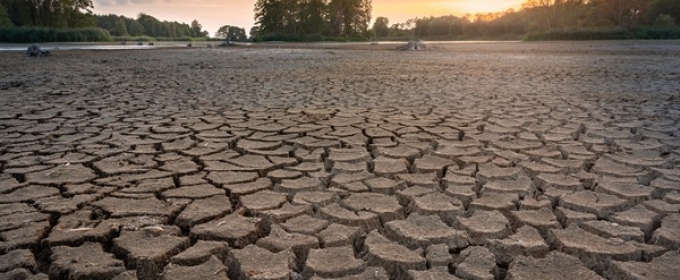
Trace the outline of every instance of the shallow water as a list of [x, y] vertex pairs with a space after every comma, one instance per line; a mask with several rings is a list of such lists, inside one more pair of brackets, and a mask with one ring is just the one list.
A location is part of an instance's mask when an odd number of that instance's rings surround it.
[[[152, 49], [174, 47], [186, 47], [189, 42], [155, 42], [153, 46], [146, 45], [140, 46], [135, 43], [131, 43], [124, 45], [117, 43], [51, 43], [39, 44], [43, 49], [50, 50], [125, 50]], [[252, 43], [236, 43], [242, 46], [250, 46], [257, 45], [262, 46], [275, 45], [279, 46], [284, 45], [292, 45], [308, 44], [320, 46], [331, 47], [346, 45], [353, 45], [357, 46], [366, 45], [401, 45], [405, 43], [400, 41], [380, 41], [376, 42], [324, 42], [302, 43], [278, 42]], [[499, 43], [509, 43], [509, 41], [438, 41], [426, 43], [436, 45], [455, 44]], [[0, 51], [25, 51], [28, 46], [33, 44], [26, 44], [0, 43]], [[216, 45], [221, 42], [192, 42], [193, 47], [205, 47], [210, 43]], [[518, 44], [519, 41], [512, 41]]]

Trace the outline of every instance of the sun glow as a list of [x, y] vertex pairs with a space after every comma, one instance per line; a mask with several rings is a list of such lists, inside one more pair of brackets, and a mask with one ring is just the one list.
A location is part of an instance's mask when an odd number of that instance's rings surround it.
[[453, 11], [458, 14], [462, 13], [467, 14], [486, 13], [490, 13], [501, 12], [511, 8], [515, 9], [519, 8], [524, 1], [522, 0], [495, 0], [493, 1], [442, 1], [437, 3], [444, 9], [448, 10]]

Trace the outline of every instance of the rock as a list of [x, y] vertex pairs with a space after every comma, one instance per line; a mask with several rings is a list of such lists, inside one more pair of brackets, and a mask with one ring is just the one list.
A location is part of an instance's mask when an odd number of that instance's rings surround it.
[[206, 222], [218, 217], [228, 214], [232, 212], [232, 206], [228, 197], [222, 195], [218, 195], [203, 199], [197, 199], [187, 206], [184, 209], [176, 218], [175, 223], [179, 226], [185, 228], [190, 228], [198, 224]]
[[52, 248], [51, 263], [49, 270], [50, 279], [112, 279], [121, 273], [126, 271], [123, 261], [114, 258], [113, 255], [104, 252], [100, 244], [96, 243], [86, 243], [78, 247], [72, 247], [60, 246]]
[[260, 191], [253, 194], [242, 196], [239, 198], [240, 204], [243, 207], [252, 215], [257, 215], [265, 211], [279, 208], [288, 201], [286, 194], [266, 190], [264, 191]]
[[424, 248], [433, 244], [444, 244], [451, 248], [464, 248], [468, 246], [468, 238], [466, 233], [452, 228], [443, 223], [440, 217], [436, 215], [422, 216], [420, 214], [414, 213], [409, 216], [406, 220], [398, 220], [389, 222], [385, 224], [385, 236], [411, 249]]
[[264, 211], [259, 215], [266, 220], [272, 222], [284, 222], [289, 219], [301, 216], [307, 214], [312, 214], [314, 210], [313, 209], [312, 205], [292, 205], [286, 201], [280, 208], [271, 210]]
[[265, 249], [253, 245], [249, 245], [242, 249], [231, 250], [227, 261], [230, 279], [249, 280], [290, 280], [290, 271], [295, 268], [294, 256], [290, 250], [284, 250], [278, 253], [273, 253]]
[[407, 44], [397, 48], [397, 49], [401, 50], [410, 51], [420, 51], [427, 50], [427, 46], [422, 40], [418, 41], [412, 41], [414, 40], [410, 41]]
[[518, 194], [512, 193], [489, 193], [491, 194], [486, 194], [472, 201], [468, 209], [470, 212], [481, 211], [479, 210], [489, 211], [493, 211], [497, 210], [503, 213], [507, 213], [518, 210], [519, 198]]
[[475, 211], [469, 218], [463, 217], [458, 217], [458, 226], [466, 230], [469, 237], [470, 244], [477, 245], [483, 245], [487, 243], [489, 239], [502, 239], [510, 235], [512, 232], [509, 221], [498, 211]]
[[212, 197], [214, 196], [225, 195], [225, 190], [217, 188], [209, 184], [203, 184], [197, 185], [177, 188], [165, 191], [161, 195], [162, 197], [167, 198], [180, 198], [199, 199]]
[[188, 266], [174, 265], [170, 264], [165, 267], [162, 274], [161, 280], [171, 280], [175, 279], [190, 280], [228, 280], [227, 268], [222, 263], [219, 259], [212, 255], [207, 262], [194, 266]]
[[628, 201], [630, 205], [635, 205], [647, 200], [651, 200], [655, 189], [652, 187], [641, 186], [636, 179], [626, 178], [621, 179], [613, 178], [599, 178], [596, 190], [598, 192], [617, 196]]
[[407, 186], [404, 181], [397, 181], [382, 177], [370, 179], [363, 182], [370, 188], [371, 192], [380, 193], [388, 195], [394, 195], [397, 191], [405, 189]]
[[636, 227], [622, 226], [616, 223], [605, 221], [600, 220], [598, 221], [587, 221], [579, 225], [581, 228], [589, 232], [605, 238], [617, 238], [621, 239], [625, 241], [635, 241], [643, 243], [645, 242], [645, 233], [640, 229]]
[[291, 233], [287, 232], [278, 225], [272, 225], [272, 227], [269, 235], [260, 239], [255, 243], [259, 247], [264, 248], [272, 252], [277, 253], [287, 249], [291, 251], [295, 255], [297, 263], [301, 265], [306, 261], [309, 250], [319, 248], [319, 241], [317, 237], [298, 233]]
[[673, 251], [656, 258], [647, 263], [639, 262], [625, 262], [613, 261], [609, 269], [605, 274], [609, 279], [632, 280], [644, 280], [667, 279], [676, 279], [680, 273], [680, 266], [677, 265], [680, 261], [680, 252]]
[[495, 254], [498, 262], [501, 263], [509, 263], [513, 261], [516, 256], [524, 255], [539, 258], [544, 257], [549, 251], [549, 247], [536, 229], [529, 226], [523, 226], [517, 230], [515, 234], [511, 235], [505, 239], [491, 239], [487, 245], [490, 251]]
[[299, 192], [307, 192], [320, 191], [324, 189], [323, 183], [317, 178], [303, 177], [295, 179], [283, 179], [280, 184], [274, 185], [274, 190], [279, 192], [286, 193], [292, 196]]
[[93, 206], [98, 207], [108, 213], [113, 217], [147, 216], [153, 216], [172, 217], [176, 216], [182, 207], [181, 205], [173, 205], [164, 201], [162, 201], [154, 197], [143, 199], [131, 199], [111, 197], [107, 197], [103, 199], [92, 203]]
[[633, 226], [639, 228], [645, 233], [646, 237], [650, 237], [654, 228], [654, 224], [660, 222], [662, 215], [658, 213], [648, 209], [642, 205], [638, 205], [623, 212], [619, 212], [611, 216], [609, 220], [618, 224], [626, 226]]
[[447, 271], [438, 270], [418, 271], [410, 270], [408, 273], [408, 280], [459, 280], [459, 278], [451, 274]]
[[680, 249], [680, 214], [671, 214], [661, 219], [661, 227], [655, 231], [652, 235], [651, 241], [655, 245], [665, 247], [669, 249]]
[[472, 246], [462, 251], [459, 256], [462, 260], [456, 267], [455, 275], [463, 279], [480, 280], [494, 280], [497, 273], [496, 269], [496, 257], [485, 247]]
[[354, 212], [365, 211], [371, 212], [377, 214], [380, 218], [380, 220], [383, 224], [387, 222], [404, 218], [404, 210], [395, 197], [376, 193], [355, 193], [340, 202], [341, 205]]
[[60, 217], [57, 224], [52, 229], [48, 237], [42, 240], [43, 246], [77, 246], [82, 244], [87, 241], [92, 242], [110, 242], [113, 237], [119, 232], [120, 225], [116, 219], [98, 220], [92, 220], [92, 211], [82, 210], [70, 215], [64, 215]]
[[550, 229], [561, 229], [561, 224], [557, 220], [556, 216], [553, 214], [552, 210], [546, 208], [542, 208], [538, 210], [526, 210], [514, 211], [510, 212], [510, 220], [514, 229], [517, 229], [524, 226], [530, 226], [536, 228], [540, 233], [542, 237], [547, 237], [548, 233]]
[[47, 50], [44, 50], [39, 47], [39, 46], [34, 44], [34, 45], [29, 46], [26, 53], [26, 56], [31, 57], [43, 57], [51, 55], [49, 54], [51, 53]]
[[30, 250], [22, 249], [11, 251], [4, 255], [0, 255], [0, 272], [7, 272], [18, 268], [22, 268], [26, 269], [30, 271], [35, 271], [37, 267], [34, 256]]
[[539, 258], [519, 256], [510, 264], [506, 279], [523, 280], [546, 279], [561, 280], [577, 279], [584, 280], [602, 280], [604, 279], [594, 272], [590, 270], [577, 258], [557, 251], [553, 251], [544, 258]]
[[[385, 269], [381, 267], [368, 267], [364, 272], [356, 275], [352, 275], [338, 278], [331, 278], [334, 280], [388, 280], [389, 276]], [[323, 278], [318, 276], [315, 276], [309, 279], [312, 280], [331, 280], [331, 279], [327, 278]]]
[[140, 280], [149, 279], [156, 279], [162, 272], [164, 266], [169, 262], [170, 257], [177, 254], [190, 246], [190, 241], [188, 238], [175, 236], [179, 233], [179, 229], [166, 226], [164, 227], [149, 227], [136, 231], [130, 231], [124, 230], [119, 237], [113, 239], [113, 250], [115, 254], [125, 259], [129, 267], [137, 269], [137, 276]]
[[42, 237], [47, 235], [51, 226], [49, 221], [39, 221], [37, 222], [33, 222], [26, 224], [19, 228], [0, 232], [0, 254], [16, 249], [24, 249], [28, 248], [30, 249], [37, 248]]
[[559, 222], [561, 223], [562, 227], [566, 228], [572, 225], [572, 224], [579, 225], [584, 222], [593, 220], [597, 220], [597, 216], [594, 214], [574, 211], [560, 207], [555, 208], [555, 214]]
[[505, 193], [516, 194], [522, 198], [529, 197], [533, 197], [535, 190], [533, 182], [528, 177], [522, 176], [517, 179], [503, 180], [492, 180], [483, 185], [480, 191], [481, 194], [492, 194], [496, 193], [501, 194], [507, 194]]
[[609, 265], [612, 260], [623, 261], [638, 261], [642, 259], [642, 252], [640, 248], [628, 242], [618, 239], [613, 238], [609, 239], [598, 236], [585, 231], [573, 225], [568, 228], [563, 230], [552, 230], [548, 239], [552, 246], [562, 252], [579, 257], [587, 266], [597, 272], [601, 272], [606, 271]]
[[365, 236], [365, 232], [362, 228], [358, 227], [351, 227], [340, 224], [333, 223], [317, 234], [315, 235], [320, 239], [322, 247], [326, 248], [331, 247], [338, 247], [352, 245], [350, 246], [359, 245], [357, 244], [364, 241], [360, 238]]
[[265, 221], [260, 218], [247, 218], [242, 216], [237, 213], [233, 213], [220, 219], [211, 221], [207, 223], [197, 225], [192, 228], [189, 235], [194, 239], [222, 241], [228, 242], [232, 248], [242, 248], [249, 244], [252, 244], [266, 233], [267, 225]]
[[170, 263], [186, 266], [193, 266], [201, 264], [209, 260], [213, 256], [221, 260], [226, 259], [229, 251], [229, 247], [228, 243], [219, 241], [210, 241], [198, 240], [194, 245], [182, 252], [170, 258]]
[[7, 272], [0, 272], [0, 279], [7, 280], [25, 280], [32, 276], [31, 272], [26, 269], [22, 268], [16, 268], [18, 269], [14, 269]]
[[416, 213], [422, 215], [438, 215], [445, 222], [449, 224], [455, 222], [457, 217], [465, 210], [463, 204], [457, 199], [438, 192], [434, 192], [421, 196], [415, 197], [412, 202], [408, 207], [410, 213]]
[[596, 193], [589, 191], [580, 191], [560, 197], [559, 201], [559, 205], [566, 208], [576, 211], [590, 213], [595, 215], [600, 219], [605, 219], [614, 213], [620, 211], [625, 210], [628, 203], [624, 200], [612, 195]]
[[367, 231], [373, 230], [381, 227], [380, 217], [376, 214], [372, 212], [362, 211], [357, 211], [355, 212], [342, 207], [336, 203], [319, 209], [318, 215], [322, 218], [330, 220], [330, 221], [349, 226], [360, 227]]
[[390, 279], [405, 279], [409, 270], [426, 270], [426, 259], [422, 257], [420, 252], [416, 251], [412, 251], [405, 247], [397, 244], [393, 242], [381, 235], [376, 231], [372, 231], [366, 239], [365, 244], [367, 251], [366, 260], [369, 265], [384, 267], [390, 275]]
[[426, 248], [426, 255], [427, 263], [428, 267], [438, 267], [436, 266], [448, 267], [453, 261], [452, 255], [449, 251], [449, 247], [445, 244], [438, 244], [434, 245], [431, 245]]
[[313, 275], [329, 278], [336, 278], [359, 274], [365, 271], [367, 264], [363, 261], [356, 258], [354, 254], [354, 246], [345, 246], [341, 247], [336, 247], [320, 249], [311, 249], [305, 265], [305, 269], [302, 273], [307, 280]]
[[280, 226], [289, 232], [313, 235], [321, 231], [327, 227], [330, 223], [329, 221], [316, 218], [312, 217], [306, 214], [290, 219]]

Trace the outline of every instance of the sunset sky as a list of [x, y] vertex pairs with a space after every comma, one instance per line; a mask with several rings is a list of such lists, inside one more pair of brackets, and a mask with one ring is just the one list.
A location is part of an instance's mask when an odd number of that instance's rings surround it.
[[[253, 10], [256, 0], [93, 0], [95, 14], [107, 14], [111, 13], [135, 18], [140, 13], [145, 13], [153, 16], [161, 20], [176, 21], [189, 23], [196, 18], [211, 35], [221, 26], [226, 24], [244, 27], [248, 31], [254, 24], [254, 14]], [[397, 23], [404, 22], [408, 19], [416, 17], [447, 15], [451, 14], [460, 16], [467, 13], [492, 12], [501, 11], [511, 8], [519, 8], [525, 0], [489, 0], [485, 1], [475, 0], [420, 0], [416, 1], [410, 0], [373, 0], [373, 18], [380, 16], [388, 17], [391, 23]]]

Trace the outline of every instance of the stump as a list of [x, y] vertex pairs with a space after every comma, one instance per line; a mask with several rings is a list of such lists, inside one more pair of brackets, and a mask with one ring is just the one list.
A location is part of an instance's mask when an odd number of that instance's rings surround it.
[[413, 41], [410, 41], [405, 45], [398, 47], [397, 49], [401, 50], [410, 51], [420, 51], [427, 50], [427, 45], [421, 40], [417, 41], [411, 40]]
[[33, 57], [44, 57], [49, 55], [51, 53], [47, 50], [44, 50], [39, 47], [39, 46], [34, 44], [34, 45], [29, 46], [26, 53], [26, 56]]

